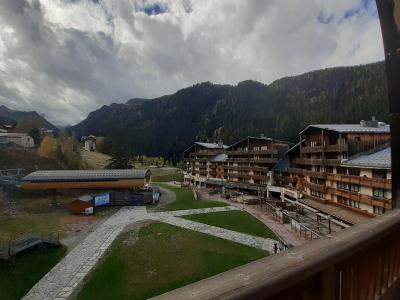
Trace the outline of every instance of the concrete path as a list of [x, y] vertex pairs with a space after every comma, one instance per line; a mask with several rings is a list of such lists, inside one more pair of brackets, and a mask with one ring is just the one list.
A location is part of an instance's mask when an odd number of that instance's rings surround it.
[[71, 295], [76, 287], [81, 283], [84, 278], [95, 266], [104, 253], [109, 247], [113, 241], [124, 228], [128, 224], [137, 221], [143, 220], [146, 216], [146, 207], [136, 207], [134, 208], [123, 208], [113, 215], [80, 243], [70, 252], [48, 273], [33, 287], [23, 299], [33, 299], [37, 300], [56, 299], [68, 299]]
[[258, 205], [246, 205], [232, 201], [222, 198], [218, 195], [209, 195], [207, 190], [203, 190], [199, 189], [201, 190], [197, 190], [201, 195], [202, 198], [215, 201], [221, 201], [226, 203], [240, 210], [246, 211], [261, 221], [275, 233], [282, 240], [288, 245], [297, 246], [301, 245], [307, 242], [304, 238], [300, 236], [295, 232], [291, 231], [289, 225], [289, 228], [283, 224], [277, 221], [263, 208]]
[[267, 239], [246, 234], [218, 227], [213, 226], [206, 224], [188, 220], [181, 218], [158, 215], [154, 219], [161, 222], [176, 226], [183, 228], [192, 230], [211, 235], [224, 239], [232, 241], [249, 246], [257, 248], [268, 251], [274, 254], [274, 244], [278, 242], [271, 239]]
[[273, 252], [276, 241], [253, 236], [217, 227], [180, 218], [178, 216], [237, 210], [235, 206], [220, 207], [164, 212], [147, 212], [145, 207], [125, 207], [121, 209], [98, 227], [69, 253], [48, 273], [33, 287], [23, 299], [47, 300], [48, 299], [69, 299], [75, 290], [82, 282], [85, 276], [89, 274], [94, 268], [114, 240], [124, 229], [129, 224], [140, 221], [149, 220], [153, 220], [200, 232], [268, 251]]

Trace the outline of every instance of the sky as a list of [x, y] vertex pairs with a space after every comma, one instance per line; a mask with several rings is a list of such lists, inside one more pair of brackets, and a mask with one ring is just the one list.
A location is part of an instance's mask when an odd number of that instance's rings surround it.
[[215, 83], [234, 84], [250, 78], [267, 84], [282, 77], [301, 74], [309, 71], [328, 67], [363, 64], [383, 60], [384, 56], [378, 16], [374, 0], [367, 0], [157, 0], [0, 0], [0, 105], [19, 110], [36, 110], [55, 125], [72, 125], [82, 120], [92, 111], [114, 102], [122, 103], [132, 98], [151, 98], [173, 93], [180, 89], [206, 80]]

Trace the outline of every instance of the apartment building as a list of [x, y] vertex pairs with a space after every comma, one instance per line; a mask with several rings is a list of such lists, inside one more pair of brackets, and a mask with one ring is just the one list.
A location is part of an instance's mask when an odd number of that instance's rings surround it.
[[227, 146], [222, 143], [222, 140], [217, 143], [212, 143], [196, 142], [190, 147], [184, 151], [183, 155], [183, 159], [186, 166], [187, 173], [185, 175], [185, 180], [192, 185], [201, 187], [205, 185], [205, 181], [212, 176], [217, 177], [217, 171], [218, 173], [218, 177], [223, 177], [223, 170], [219, 167], [226, 158], [224, 153], [227, 147]]
[[392, 208], [391, 201], [391, 150], [389, 146], [383, 145], [375, 148], [369, 151], [358, 154], [342, 162], [334, 174], [327, 174], [326, 182], [327, 200], [356, 211], [360, 211], [363, 213], [379, 215], [385, 213], [386, 210]]
[[190, 183], [203, 186], [203, 182], [207, 187], [221, 187], [239, 190], [251, 193], [258, 193], [265, 190], [268, 184], [271, 184], [273, 167], [289, 148], [289, 143], [269, 138], [262, 135], [259, 137], [253, 137], [249, 136], [239, 141], [228, 147], [226, 146], [222, 147], [222, 143], [216, 144], [196, 143], [184, 152], [184, 161], [186, 161], [188, 168], [187, 178]]
[[[389, 125], [374, 120], [368, 121], [362, 121], [358, 124], [322, 124], [310, 125], [299, 133], [300, 142], [288, 151], [290, 166], [286, 175], [291, 179], [295, 178], [292, 186], [301, 191], [304, 197], [316, 201], [342, 206], [363, 214], [369, 215], [382, 213], [387, 209], [391, 207], [389, 190], [391, 186], [390, 172], [387, 168], [390, 164], [390, 151], [387, 146], [390, 141], [390, 130]], [[371, 162], [364, 165], [356, 163], [360, 161]], [[381, 193], [384, 197], [380, 197]]]

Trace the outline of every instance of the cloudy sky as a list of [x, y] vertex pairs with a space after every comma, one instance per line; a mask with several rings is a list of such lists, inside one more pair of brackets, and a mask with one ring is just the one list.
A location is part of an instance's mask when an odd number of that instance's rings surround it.
[[300, 74], [311, 70], [334, 66], [361, 64], [383, 60], [383, 51], [379, 23], [374, 0], [157, 0], [0, 0], [0, 103], [12, 109], [35, 110], [57, 125], [74, 124], [86, 117], [89, 112], [111, 102], [122, 102], [135, 97], [154, 97], [175, 92], [179, 89], [203, 81], [235, 84], [243, 80], [250, 79], [268, 83], [280, 77]]

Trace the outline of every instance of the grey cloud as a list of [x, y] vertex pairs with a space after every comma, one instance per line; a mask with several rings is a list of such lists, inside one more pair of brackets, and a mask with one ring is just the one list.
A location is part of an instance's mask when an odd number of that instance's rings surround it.
[[[201, 81], [235, 84], [241, 80], [252, 79], [259, 80], [267, 83], [282, 76], [292, 75], [327, 66], [365, 63], [382, 59], [383, 53], [380, 43], [365, 44], [380, 38], [378, 20], [371, 16], [371, 6], [368, 12], [340, 23], [327, 16], [342, 15], [358, 3], [337, 6], [335, 1], [299, 0], [288, 3], [283, 1], [199, 0], [147, 0], [146, 5], [159, 4], [169, 8], [164, 13], [147, 15], [134, 9], [145, 2], [138, 0], [110, 0], [94, 1], [64, 0], [2, 0], [0, 4], [0, 103], [12, 108], [37, 111], [46, 115], [51, 122], [64, 125], [78, 122], [90, 112], [104, 104], [123, 102], [132, 97], [156, 97]], [[323, 20], [328, 22], [320, 23], [321, 11], [325, 14]], [[371, 47], [370, 51], [363, 51], [366, 46]]]

